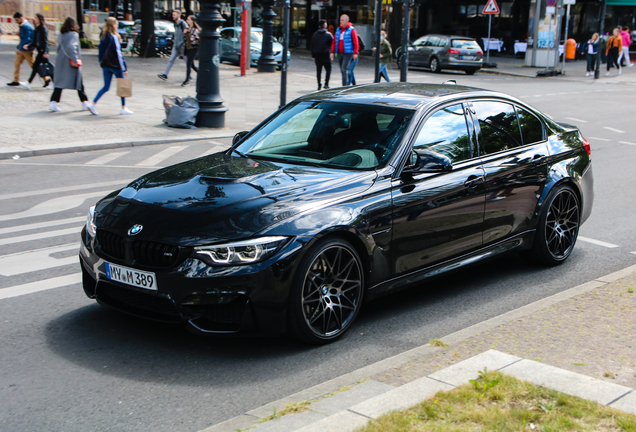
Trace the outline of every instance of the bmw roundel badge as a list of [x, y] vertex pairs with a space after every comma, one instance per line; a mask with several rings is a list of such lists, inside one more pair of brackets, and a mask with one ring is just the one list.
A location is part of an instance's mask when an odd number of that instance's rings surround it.
[[128, 230], [128, 234], [129, 236], [133, 236], [136, 235], [142, 231], [143, 227], [143, 226], [139, 224], [135, 224]]

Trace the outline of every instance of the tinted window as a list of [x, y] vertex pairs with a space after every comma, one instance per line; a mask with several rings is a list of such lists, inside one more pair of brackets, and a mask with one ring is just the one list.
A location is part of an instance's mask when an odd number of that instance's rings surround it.
[[543, 130], [543, 125], [539, 119], [523, 108], [517, 107], [517, 112], [521, 129], [523, 141], [524, 144], [529, 144], [541, 141], [544, 139]]
[[457, 104], [440, 110], [434, 113], [426, 122], [420, 131], [414, 145], [414, 150], [428, 150], [443, 154], [449, 157], [454, 164], [471, 158], [471, 149], [467, 126], [463, 108], [461, 104]]
[[455, 39], [451, 41], [451, 46], [455, 48], [462, 49], [470, 49], [481, 50], [480, 46], [478, 45], [476, 41], [472, 40]]
[[478, 120], [481, 131], [480, 138], [480, 153], [486, 155], [508, 150], [517, 147], [521, 145], [521, 139], [519, 125], [514, 108], [511, 104], [500, 102], [473, 102], [474, 111]]

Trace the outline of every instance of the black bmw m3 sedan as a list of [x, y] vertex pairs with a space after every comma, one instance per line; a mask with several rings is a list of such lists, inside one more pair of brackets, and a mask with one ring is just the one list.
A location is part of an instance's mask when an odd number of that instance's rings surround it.
[[590, 147], [576, 127], [559, 123], [509, 95], [453, 84], [386, 83], [334, 89], [309, 94], [291, 102], [249, 132], [238, 133], [230, 150], [164, 168], [143, 176], [100, 200], [90, 211], [82, 236], [80, 255], [85, 295], [122, 312], [164, 322], [185, 323], [190, 330], [202, 333], [288, 334], [305, 342], [319, 344], [338, 340], [352, 325], [364, 301], [500, 254], [518, 250], [544, 265], [560, 265], [573, 253], [580, 225], [589, 217], [594, 199]]

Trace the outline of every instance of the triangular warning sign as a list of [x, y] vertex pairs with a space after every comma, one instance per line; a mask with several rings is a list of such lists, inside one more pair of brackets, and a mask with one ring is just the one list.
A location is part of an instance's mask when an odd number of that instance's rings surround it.
[[483, 12], [481, 13], [486, 14], [500, 14], [500, 10], [495, 0], [488, 0], [488, 2], [484, 8]]

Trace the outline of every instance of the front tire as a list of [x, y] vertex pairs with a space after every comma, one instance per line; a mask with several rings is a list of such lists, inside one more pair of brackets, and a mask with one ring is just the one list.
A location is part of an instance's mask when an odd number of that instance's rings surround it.
[[346, 241], [336, 238], [330, 238], [320, 241], [309, 251], [298, 267], [290, 294], [289, 327], [290, 332], [296, 339], [313, 344], [325, 344], [337, 340], [348, 330], [359, 312], [363, 296], [364, 276], [361, 260], [353, 247]]
[[571, 254], [577, 239], [580, 223], [580, 205], [578, 197], [572, 188], [568, 186], [559, 186], [545, 204], [540, 216], [538, 227], [533, 244], [532, 255], [538, 262], [552, 266], [562, 264]]

